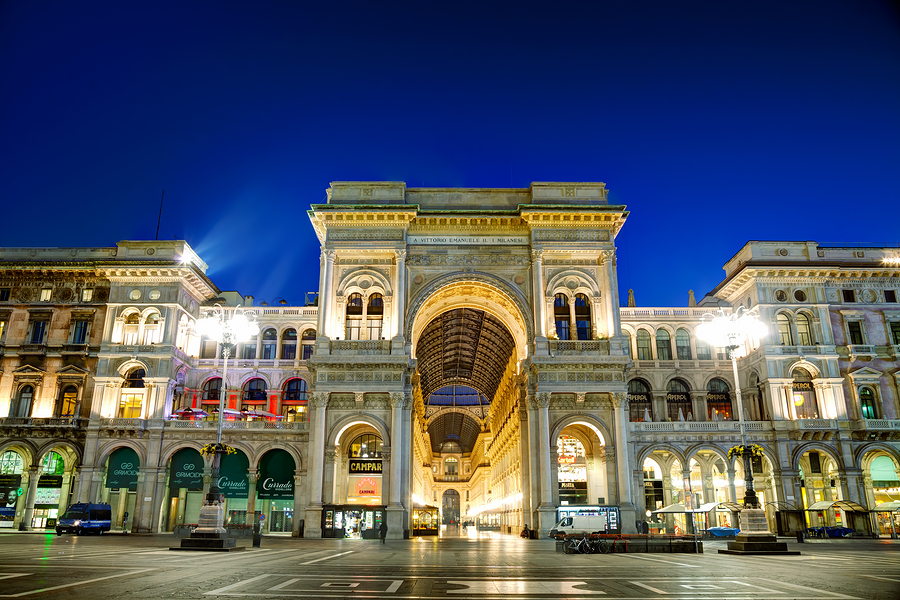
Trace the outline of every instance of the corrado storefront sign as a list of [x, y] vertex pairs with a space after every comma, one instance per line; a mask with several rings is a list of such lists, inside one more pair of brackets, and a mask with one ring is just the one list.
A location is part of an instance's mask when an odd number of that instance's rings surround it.
[[382, 474], [382, 460], [370, 460], [350, 459], [348, 465], [350, 474]]
[[122, 488], [126, 488], [131, 491], [136, 491], [140, 462], [137, 454], [132, 448], [119, 448], [112, 453], [108, 461], [108, 465], [106, 481], [106, 487], [111, 489]]
[[292, 499], [294, 495], [294, 476], [295, 466], [293, 458], [284, 450], [274, 450], [265, 455], [260, 464], [260, 470], [257, 488], [257, 494], [260, 499]]
[[226, 454], [221, 457], [220, 471], [218, 485], [221, 494], [226, 498], [234, 498], [247, 499], [249, 490], [248, 475], [249, 462], [246, 456], [240, 451], [234, 454]]

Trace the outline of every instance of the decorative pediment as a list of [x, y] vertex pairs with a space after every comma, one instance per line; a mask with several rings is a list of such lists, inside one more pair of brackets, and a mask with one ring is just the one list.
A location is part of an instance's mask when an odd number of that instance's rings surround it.
[[67, 365], [57, 371], [57, 380], [61, 383], [83, 383], [89, 374], [89, 371], [74, 365]]
[[864, 382], [877, 383], [878, 379], [882, 376], [882, 372], [876, 370], [869, 367], [863, 367], [848, 374], [855, 383]]
[[22, 365], [12, 371], [15, 382], [25, 382], [40, 383], [46, 374], [45, 370], [29, 365]]

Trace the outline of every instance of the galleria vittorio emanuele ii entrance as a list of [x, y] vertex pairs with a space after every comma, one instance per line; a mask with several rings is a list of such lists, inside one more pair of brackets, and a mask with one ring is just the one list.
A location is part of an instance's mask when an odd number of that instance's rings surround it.
[[[537, 184], [523, 190], [407, 189], [403, 183], [332, 183], [327, 204], [313, 205], [310, 216], [322, 245], [316, 349], [308, 364], [312, 375], [306, 536], [346, 534], [348, 510], [357, 533], [358, 506], [377, 506], [387, 520], [389, 536], [438, 533], [450, 525], [511, 534], [526, 525], [545, 534], [568, 510], [612, 514], [611, 524], [625, 532], [634, 526], [632, 467], [628, 461], [625, 369], [630, 357], [620, 338], [614, 240], [627, 215], [624, 207], [607, 205], [604, 183]], [[352, 443], [362, 435], [379, 442], [378, 457], [360, 458]], [[371, 503], [361, 493], [371, 489]]]

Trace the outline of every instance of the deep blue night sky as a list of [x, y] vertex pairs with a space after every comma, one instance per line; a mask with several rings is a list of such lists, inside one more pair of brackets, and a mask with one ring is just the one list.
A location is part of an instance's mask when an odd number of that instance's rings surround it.
[[618, 241], [621, 297], [634, 287], [639, 306], [685, 305], [689, 287], [700, 297], [723, 279], [722, 265], [749, 239], [794, 239], [827, 242], [900, 242], [898, 183], [900, 167], [900, 12], [890, 2], [734, 2], [440, 3], [163, 1], [141, 2], [4, 0], [0, 5], [0, 244], [8, 246], [109, 246], [122, 239], [154, 239], [161, 191], [166, 190], [160, 239], [185, 238], [210, 265], [209, 275], [220, 288], [295, 304], [318, 285], [318, 244], [305, 213], [333, 180], [404, 180], [410, 186], [527, 187], [531, 181], [605, 181], [613, 204], [626, 204], [632, 213]]

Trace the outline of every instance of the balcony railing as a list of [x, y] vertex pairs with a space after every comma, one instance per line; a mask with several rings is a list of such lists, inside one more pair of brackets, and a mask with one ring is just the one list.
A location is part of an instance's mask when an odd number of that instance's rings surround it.
[[863, 428], [870, 431], [887, 430], [896, 431], [900, 430], [900, 420], [878, 419], [866, 419], [861, 421], [861, 424]]
[[[631, 422], [631, 431], [648, 432], [731, 432], [740, 431], [740, 423], [736, 421], [678, 421], [674, 422]], [[750, 431], [764, 431], [773, 429], [771, 422], [761, 421], [745, 421], [745, 430]]]
[[7, 417], [5, 418], [0, 418], [0, 426], [7, 426], [30, 427], [38, 428], [43, 427], [66, 427], [75, 428], [79, 426], [79, 421], [86, 425], [86, 420], [71, 417], [57, 418], [44, 418], [28, 417], [24, 418], [18, 417]]
[[558, 356], [581, 355], [609, 355], [610, 351], [610, 345], [608, 340], [550, 340], [549, 345], [551, 353]]
[[800, 419], [797, 421], [798, 429], [805, 430], [835, 430], [838, 428], [836, 420], [830, 419]]
[[[253, 420], [255, 421], [227, 421], [223, 422], [223, 430], [275, 430], [308, 431], [308, 423], [305, 421], [292, 421], [294, 422], [283, 421]], [[217, 421], [213, 420], [166, 420], [164, 428], [179, 429], [206, 430], [214, 431], [217, 427]]]
[[351, 355], [355, 354], [370, 355], [390, 355], [391, 351], [391, 340], [356, 340], [348, 341], [336, 340], [330, 342], [330, 350], [332, 355]]

